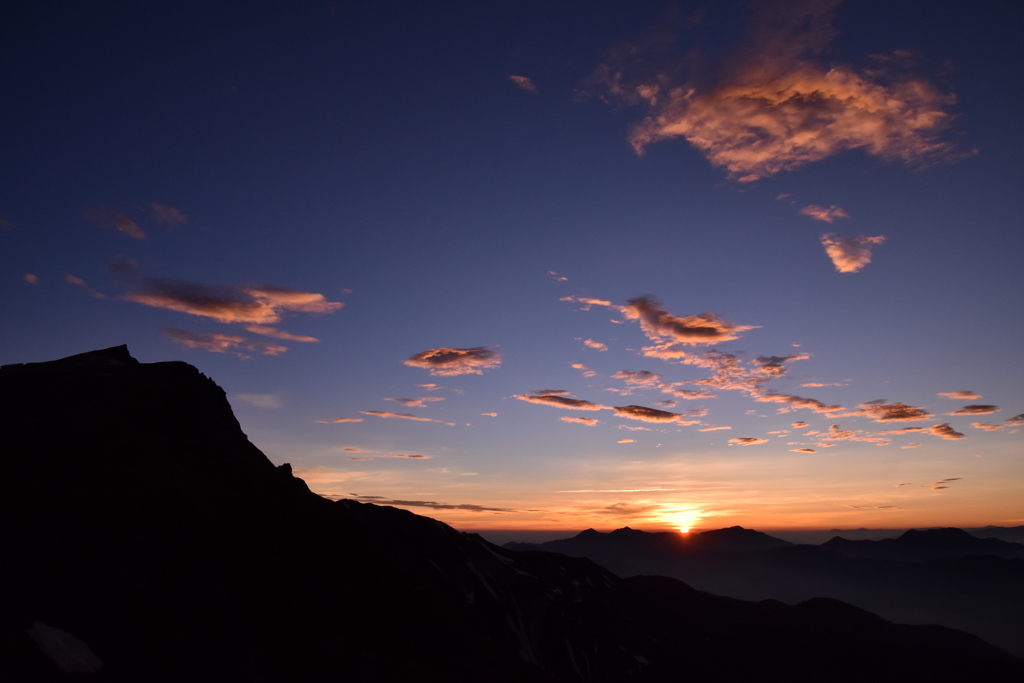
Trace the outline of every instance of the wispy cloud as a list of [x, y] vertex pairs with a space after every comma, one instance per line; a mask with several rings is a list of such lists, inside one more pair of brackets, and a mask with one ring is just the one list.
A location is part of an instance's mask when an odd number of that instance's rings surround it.
[[792, 395], [770, 392], [755, 394], [755, 400], [759, 402], [766, 402], [783, 404], [778, 409], [778, 413], [785, 413], [795, 409], [804, 409], [811, 410], [818, 413], [830, 413], [842, 410], [842, 406], [825, 404], [820, 400]]
[[504, 508], [488, 507], [476, 504], [453, 504], [431, 501], [392, 499], [379, 496], [367, 496], [352, 494], [352, 498], [366, 502], [370, 502], [377, 505], [386, 505], [406, 507], [420, 507], [438, 510], [458, 510], [478, 512], [515, 512], [516, 510]]
[[442, 397], [423, 397], [419, 398], [385, 398], [384, 400], [399, 402], [406, 407], [426, 407], [427, 402], [437, 402], [446, 400]]
[[808, 205], [800, 210], [800, 214], [811, 217], [816, 220], [827, 222], [831, 224], [834, 220], [842, 218], [850, 218], [849, 214], [843, 209], [834, 205], [828, 207], [824, 207], [819, 205]]
[[516, 399], [538, 404], [547, 405], [574, 410], [595, 411], [609, 409], [611, 407], [581, 399], [576, 399], [565, 396], [565, 390], [539, 390], [527, 394], [513, 395]]
[[423, 422], [434, 422], [452, 425], [452, 423], [445, 423], [441, 420], [423, 417], [405, 413], [400, 413], [388, 411], [377, 411], [371, 410], [369, 411], [358, 411], [361, 413], [387, 419], [392, 418], [400, 419]]
[[484, 347], [462, 348], [452, 348], [442, 347], [427, 350], [416, 354], [403, 362], [405, 365], [427, 369], [431, 375], [440, 376], [454, 376], [468, 374], [482, 374], [484, 370], [500, 366], [501, 362], [500, 354]]
[[537, 92], [537, 88], [533, 81], [529, 77], [518, 75], [510, 75], [509, 78], [515, 86], [522, 90], [529, 92]]
[[243, 359], [251, 357], [241, 351], [245, 350], [250, 351], [263, 355], [275, 356], [288, 351], [287, 347], [237, 335], [221, 333], [210, 333], [194, 332], [179, 328], [164, 328], [162, 333], [176, 343], [187, 348], [200, 349], [217, 353], [232, 353]]
[[769, 442], [768, 439], [752, 437], [737, 437], [728, 440], [729, 445], [737, 445], [744, 446], [764, 444]]
[[282, 406], [282, 401], [278, 395], [272, 394], [239, 393], [231, 395], [231, 399], [246, 403], [254, 407], [266, 409], [275, 409]]
[[814, 449], [808, 448], [797, 448], [795, 449], [791, 449], [790, 448], [791, 452], [804, 453], [814, 453], [818, 452]]
[[30, 273], [25, 273], [22, 278], [25, 283], [32, 284], [38, 284], [39, 280], [38, 276], [34, 274]]
[[114, 228], [120, 232], [133, 238], [141, 240], [146, 239], [146, 235], [136, 222], [126, 215], [116, 211], [102, 207], [94, 207], [86, 210], [84, 214], [86, 219], [95, 224], [102, 225]]
[[878, 400], [860, 404], [859, 409], [848, 414], [850, 416], [864, 416], [872, 419], [877, 422], [900, 421], [913, 421], [931, 418], [933, 415], [923, 408], [905, 405], [903, 402], [887, 403], [883, 400]]
[[599, 420], [591, 418], [583, 417], [563, 416], [559, 418], [565, 422], [578, 424], [582, 424], [588, 426], [593, 426], [598, 424]]
[[414, 454], [405, 454], [391, 453], [387, 457], [399, 458], [412, 459], [430, 459], [433, 457], [428, 455]]
[[149, 306], [167, 309], [213, 319], [225, 323], [254, 323], [260, 325], [280, 322], [282, 311], [308, 313], [329, 313], [342, 308], [342, 303], [328, 301], [322, 294], [306, 292], [270, 285], [250, 285], [223, 287], [212, 287], [178, 280], [146, 278], [140, 291], [127, 294], [124, 299]]
[[[637, 405], [628, 405], [614, 408], [616, 416], [647, 422], [661, 423], [676, 422], [682, 421], [685, 415]], [[696, 425], [696, 421], [688, 423]]]
[[966, 390], [960, 390], [962, 391], [942, 392], [938, 393], [937, 396], [954, 400], [976, 400], [982, 398], [982, 395], [972, 391]]
[[319, 339], [311, 336], [297, 335], [280, 330], [270, 326], [252, 324], [244, 326], [244, 329], [252, 333], [279, 339], [306, 343], [319, 342]]
[[615, 379], [620, 379], [624, 380], [626, 384], [635, 387], [654, 388], [658, 385], [662, 375], [649, 371], [644, 370], [640, 371], [631, 371], [621, 370], [610, 376]]
[[598, 374], [583, 364], [577, 363], [572, 363], [571, 366], [574, 369], [581, 371], [582, 377], [593, 377]]
[[156, 222], [166, 225], [183, 225], [188, 223], [188, 217], [179, 209], [175, 207], [152, 203], [148, 207], [151, 215]]
[[591, 348], [600, 351], [608, 351], [607, 345], [601, 342], [588, 338], [583, 342], [585, 347]]
[[334, 419], [328, 420], [316, 420], [317, 423], [327, 424], [340, 423], [354, 423], [363, 422], [365, 418], [347, 417], [339, 417]]
[[857, 273], [872, 261], [872, 250], [874, 246], [881, 244], [885, 241], [885, 236], [863, 236], [855, 238], [838, 238], [831, 234], [825, 234], [820, 238], [827, 254], [838, 272], [843, 273]]
[[[612, 98], [646, 106], [649, 115], [629, 131], [629, 141], [639, 155], [654, 141], [682, 137], [736, 181], [752, 181], [806, 165], [854, 148], [880, 158], [918, 166], [951, 156], [953, 148], [938, 137], [952, 120], [946, 110], [955, 100], [921, 78], [897, 75], [891, 65], [888, 70], [861, 70], [821, 59], [833, 36], [832, 17], [839, 0], [815, 2], [757, 3], [758, 13], [742, 50], [728, 58], [732, 68], [719, 69], [720, 76], [709, 84], [703, 74], [715, 72], [715, 66], [673, 56], [655, 61], [652, 50], [643, 45], [631, 45], [615, 50], [593, 77]], [[692, 69], [693, 74], [681, 73], [677, 63]]]

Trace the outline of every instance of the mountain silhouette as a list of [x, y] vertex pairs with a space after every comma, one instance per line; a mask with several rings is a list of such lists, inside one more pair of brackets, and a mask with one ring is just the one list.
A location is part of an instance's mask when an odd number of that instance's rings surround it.
[[[286, 465], [274, 466], [243, 434], [222, 389], [195, 368], [182, 362], [138, 363], [123, 346], [44, 363], [4, 365], [0, 371], [2, 476], [0, 480], [0, 681], [195, 682], [209, 681], [588, 682], [707, 680], [722, 681], [898, 681], [1021, 680], [1024, 663], [972, 635], [941, 627], [898, 625], [841, 602], [821, 598], [790, 607], [777, 601], [749, 602], [711, 595], [668, 577], [620, 578], [589, 560], [544, 552], [513, 552], [406, 510], [316, 496]], [[762, 543], [761, 538], [728, 529], [716, 543]], [[629, 530], [621, 538], [644, 539]]]
[[1024, 545], [995, 538], [978, 538], [961, 529], [953, 528], [939, 528], [922, 530], [910, 529], [896, 539], [850, 541], [838, 536], [825, 543], [821, 547], [847, 556], [876, 559], [885, 559], [907, 562], [917, 562], [945, 558], [988, 556], [1006, 558], [1024, 558]]

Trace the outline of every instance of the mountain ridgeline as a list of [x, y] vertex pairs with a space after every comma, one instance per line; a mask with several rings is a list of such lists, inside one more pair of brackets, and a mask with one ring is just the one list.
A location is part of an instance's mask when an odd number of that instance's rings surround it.
[[[847, 604], [818, 596], [796, 605], [718, 597], [668, 577], [621, 577], [585, 558], [545, 552], [509, 550], [408, 511], [345, 500], [332, 502], [309, 491], [288, 465], [274, 466], [243, 434], [221, 389], [192, 366], [179, 362], [140, 364], [122, 346], [44, 363], [6, 365], [0, 371], [2, 463], [0, 545], [0, 681], [190, 682], [213, 681], [537, 682], [700, 681], [939, 681], [1024, 679], [1024, 662], [972, 635], [937, 626], [901, 626]], [[697, 535], [690, 556], [735, 555], [746, 558], [801, 548], [743, 529]], [[650, 547], [632, 554], [671, 563], [677, 551], [629, 530], [621, 537]], [[891, 562], [821, 552], [859, 562]]]

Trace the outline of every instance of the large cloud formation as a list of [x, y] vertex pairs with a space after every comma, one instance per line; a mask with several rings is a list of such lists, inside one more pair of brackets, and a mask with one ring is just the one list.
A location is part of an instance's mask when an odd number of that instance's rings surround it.
[[402, 362], [406, 365], [428, 369], [431, 375], [440, 376], [454, 376], [468, 374], [482, 374], [484, 370], [500, 366], [501, 361], [500, 354], [484, 347], [462, 348], [453, 348], [441, 347], [427, 350], [416, 354]]
[[731, 178], [741, 182], [753, 181], [819, 161], [845, 150], [860, 149], [873, 156], [919, 166], [950, 156], [953, 147], [938, 138], [952, 120], [946, 110], [955, 100], [923, 79], [893, 75], [901, 54], [884, 58], [884, 68], [858, 69], [838, 64], [826, 64], [820, 57], [833, 36], [832, 16], [839, 0], [757, 3], [760, 12], [744, 53], [733, 55], [732, 64], [714, 83], [699, 83], [707, 65], [690, 75], [668, 65], [681, 62], [676, 58], [652, 65], [650, 50], [636, 44], [616, 51], [595, 73], [594, 78], [612, 98], [646, 106], [650, 114], [629, 131], [629, 141], [639, 155], [654, 141], [682, 137]]

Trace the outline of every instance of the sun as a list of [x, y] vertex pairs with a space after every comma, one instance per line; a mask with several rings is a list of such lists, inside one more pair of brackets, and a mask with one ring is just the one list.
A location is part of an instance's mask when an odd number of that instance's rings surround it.
[[702, 510], [685, 510], [671, 514], [666, 517], [666, 522], [678, 529], [681, 533], [686, 534], [700, 522], [704, 515]]

